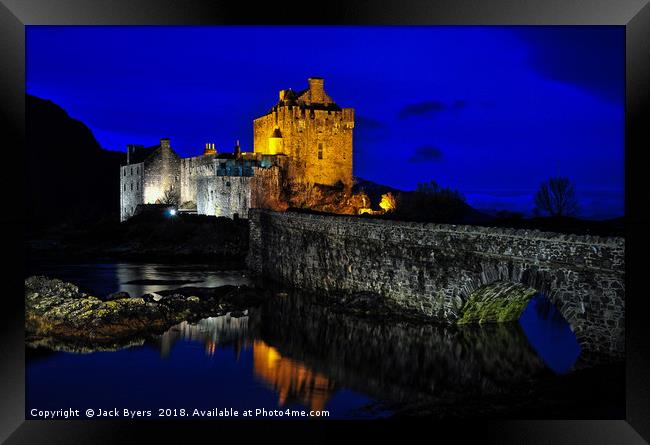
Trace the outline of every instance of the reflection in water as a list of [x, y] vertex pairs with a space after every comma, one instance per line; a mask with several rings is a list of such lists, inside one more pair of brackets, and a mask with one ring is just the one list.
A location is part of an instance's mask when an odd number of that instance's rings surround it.
[[380, 400], [409, 403], [414, 401], [432, 403], [443, 401], [452, 402], [508, 392], [514, 383], [526, 381], [546, 373], [548, 369], [531, 348], [523, 332], [516, 324], [461, 328], [454, 326], [400, 322], [377, 322], [334, 312], [328, 307], [313, 303], [307, 295], [296, 293], [285, 297], [272, 299], [262, 309], [261, 337], [276, 347], [281, 354], [306, 364], [310, 369], [327, 376], [339, 385], [370, 395]]
[[252, 348], [254, 376], [278, 394], [278, 406], [297, 402], [315, 409], [323, 409], [338, 388], [348, 388], [391, 403], [460, 403], [465, 400], [507, 393], [515, 382], [523, 382], [545, 374], [548, 368], [531, 347], [521, 328], [516, 324], [467, 327], [401, 322], [389, 323], [369, 320], [334, 312], [305, 294], [293, 293], [285, 296], [272, 298], [261, 308], [249, 310], [247, 317], [233, 318], [228, 315], [205, 319], [195, 324], [181, 323], [161, 336], [159, 344], [162, 357], [169, 357], [174, 344], [180, 340], [204, 343], [206, 355], [214, 355], [215, 348], [232, 347], [238, 358], [242, 351]]
[[[189, 323], [186, 321], [174, 326], [160, 336], [159, 343], [162, 358], [168, 358], [172, 347], [178, 340], [180, 340], [204, 343], [207, 356], [214, 356], [217, 346], [234, 345], [235, 349], [238, 353], [243, 346], [245, 348], [251, 344], [248, 329], [248, 316], [234, 318], [229, 313], [223, 316], [206, 318], [201, 320], [196, 323]], [[244, 311], [245, 316], [248, 311]]]
[[[126, 291], [132, 296], [140, 296], [147, 293], [179, 288], [184, 286], [215, 287], [226, 285], [249, 285], [250, 281], [246, 273], [241, 271], [216, 271], [212, 265], [181, 265], [138, 263], [91, 263], [75, 264], [45, 263], [31, 266], [27, 272], [27, 276], [37, 274], [72, 282], [79, 286], [82, 291], [100, 296], [119, 291]], [[137, 284], [144, 280], [151, 280], [151, 284]], [[160, 280], [166, 280], [167, 284], [154, 283]]]
[[576, 337], [568, 323], [554, 305], [542, 294], [537, 294], [531, 300], [521, 316], [519, 322], [530, 343], [537, 353], [552, 370], [557, 373], [566, 373], [570, 371], [580, 355], [581, 349]]
[[234, 318], [229, 315], [206, 318], [194, 324], [183, 322], [171, 328], [159, 337], [158, 342], [162, 358], [169, 358], [172, 347], [180, 340], [204, 344], [206, 356], [213, 357], [217, 348], [233, 346], [238, 360], [242, 350], [252, 349], [254, 375], [278, 394], [278, 405], [282, 407], [295, 401], [299, 402], [313, 410], [322, 410], [335, 389], [334, 384], [326, 376], [312, 371], [304, 363], [282, 356], [277, 349], [268, 345], [262, 340], [251, 335], [249, 328], [250, 320], [248, 316]]
[[[131, 295], [138, 296], [148, 293], [188, 286], [207, 287], [215, 287], [227, 285], [237, 285], [250, 284], [249, 279], [240, 271], [218, 272], [207, 266], [197, 270], [196, 266], [189, 267], [181, 265], [170, 265], [150, 264], [133, 266], [122, 263], [116, 272], [120, 290], [128, 291]], [[143, 280], [175, 280], [192, 281], [192, 283], [182, 284], [134, 284], [130, 282]]]
[[313, 371], [302, 363], [282, 356], [278, 351], [261, 340], [255, 340], [253, 347], [254, 373], [276, 391], [279, 395], [279, 404], [282, 408], [288, 402], [297, 400], [301, 402], [312, 410], [325, 410], [326, 402], [335, 390], [334, 382], [329, 379], [324, 375]]
[[[518, 324], [464, 327], [394, 321], [375, 321], [337, 312], [313, 296], [295, 292], [272, 297], [260, 308], [251, 308], [240, 317], [226, 316], [207, 318], [194, 323], [183, 322], [154, 338], [141, 339], [143, 344], [118, 351], [83, 354], [55, 353], [27, 362], [28, 406], [55, 408], [68, 405], [82, 408], [99, 403], [137, 408], [166, 406], [225, 407], [231, 406], [239, 408], [304, 406], [314, 410], [330, 409], [333, 417], [372, 416], [362, 407], [375, 403], [397, 409], [401, 406], [425, 406], [461, 417], [492, 408], [490, 397], [515, 396], [524, 388], [532, 388], [538, 379], [550, 376], [549, 368], [559, 373], [569, 369], [576, 355], [562, 321], [543, 300], [533, 299]], [[123, 286], [124, 282], [136, 279], [194, 279], [199, 276], [212, 286], [239, 280], [242, 276], [179, 269], [172, 266], [118, 264], [94, 269], [94, 276], [87, 270], [71, 268], [98, 286]], [[151, 291], [144, 287], [132, 293]], [[79, 277], [70, 277], [70, 281], [80, 282]]]

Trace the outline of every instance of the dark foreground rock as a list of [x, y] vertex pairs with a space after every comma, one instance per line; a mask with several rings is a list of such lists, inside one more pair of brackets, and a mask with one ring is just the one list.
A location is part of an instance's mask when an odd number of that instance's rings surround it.
[[51, 339], [73, 343], [99, 345], [110, 347], [131, 342], [136, 338], [161, 333], [173, 325], [185, 320], [191, 321], [243, 310], [260, 304], [263, 298], [258, 292], [246, 286], [224, 286], [216, 288], [184, 288], [141, 297], [111, 294], [111, 299], [101, 298], [82, 292], [73, 284], [40, 276], [34, 276], [25, 280], [26, 329], [27, 345], [44, 345]]

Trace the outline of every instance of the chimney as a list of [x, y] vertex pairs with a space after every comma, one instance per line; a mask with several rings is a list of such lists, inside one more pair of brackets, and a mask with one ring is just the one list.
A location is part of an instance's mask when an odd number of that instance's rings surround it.
[[325, 99], [324, 84], [324, 79], [319, 77], [308, 77], [310, 95], [312, 103], [324, 103]]
[[168, 138], [163, 138], [161, 139], [160, 140], [160, 146], [163, 148], [171, 148], [170, 139]]
[[240, 158], [241, 156], [241, 151], [240, 144], [239, 140], [236, 141], [235, 152], [235, 156], [236, 158]]

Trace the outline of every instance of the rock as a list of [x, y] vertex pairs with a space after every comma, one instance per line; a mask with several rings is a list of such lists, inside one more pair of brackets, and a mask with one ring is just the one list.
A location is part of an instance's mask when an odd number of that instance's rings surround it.
[[[245, 287], [239, 289], [232, 286], [222, 288], [203, 288], [189, 295], [184, 287], [164, 294], [150, 293], [138, 298], [131, 297], [125, 292], [116, 292], [102, 299], [83, 293], [74, 285], [45, 277], [31, 277], [25, 280], [25, 325], [26, 341], [49, 338], [81, 345], [113, 345], [127, 341], [131, 341], [137, 336], [141, 337], [160, 333], [183, 320], [206, 318], [225, 311], [233, 311], [235, 317], [247, 315], [239, 309], [249, 308], [251, 302], [260, 302], [260, 296]], [[205, 296], [214, 296], [215, 301], [208, 303]]]
[[232, 318], [239, 318], [243, 317], [247, 315], [244, 311], [237, 310], [229, 312], [229, 316]]
[[161, 295], [157, 293], [153, 292], [143, 295], [142, 297], [145, 301], [150, 302], [157, 302], [161, 301], [164, 297]]
[[110, 301], [122, 299], [130, 298], [130, 296], [128, 292], [123, 291], [119, 291], [107, 295], [101, 300], [106, 301]]

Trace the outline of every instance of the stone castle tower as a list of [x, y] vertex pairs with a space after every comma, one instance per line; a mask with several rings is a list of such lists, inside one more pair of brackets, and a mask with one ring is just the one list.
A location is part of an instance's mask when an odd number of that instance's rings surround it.
[[291, 168], [288, 173], [290, 181], [305, 182], [333, 185], [341, 182], [347, 187], [352, 187], [352, 158], [354, 115], [354, 109], [339, 107], [324, 90], [324, 79], [313, 77], [308, 79], [310, 88], [299, 92], [289, 89], [280, 91], [279, 100], [269, 113], [254, 120], [254, 153], [265, 155], [286, 155], [290, 160]]

